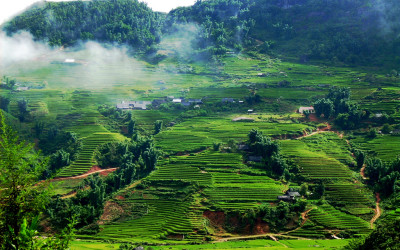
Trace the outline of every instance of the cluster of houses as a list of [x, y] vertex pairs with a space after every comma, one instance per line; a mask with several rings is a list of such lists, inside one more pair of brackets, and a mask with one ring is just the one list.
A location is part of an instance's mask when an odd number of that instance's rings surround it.
[[170, 96], [164, 98], [156, 99], [152, 101], [123, 101], [115, 106], [118, 109], [125, 109], [146, 110], [150, 105], [155, 108], [159, 107], [161, 104], [168, 103], [176, 103], [185, 106], [195, 105], [195, 108], [200, 106], [199, 105], [203, 103], [201, 99], [194, 99], [176, 98], [172, 97], [174, 96]]
[[152, 104], [152, 102], [150, 101], [122, 101], [121, 103], [116, 105], [117, 109], [124, 109], [124, 110], [128, 109], [145, 110], [147, 109], [147, 106]]

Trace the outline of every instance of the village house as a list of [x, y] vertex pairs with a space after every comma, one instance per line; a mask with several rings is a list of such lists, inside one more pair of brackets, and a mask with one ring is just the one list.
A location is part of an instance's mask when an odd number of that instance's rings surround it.
[[263, 158], [261, 157], [263, 156], [249, 156], [248, 159], [248, 161], [257, 162], [261, 162]]
[[182, 103], [182, 99], [178, 98], [176, 98], [171, 101], [174, 103]]
[[234, 99], [232, 98], [224, 98], [220, 101], [222, 102], [229, 103], [235, 103]]
[[292, 201], [296, 199], [297, 197], [301, 197], [301, 195], [297, 192], [292, 191], [292, 189], [290, 189], [284, 194], [286, 195], [281, 196], [277, 196], [278, 201], [279, 200], [286, 201]]
[[153, 103], [150, 101], [128, 101], [126, 102], [124, 101], [119, 104], [116, 105], [117, 109], [130, 109], [141, 110], [145, 110], [147, 109], [147, 105], [151, 105]]
[[298, 111], [300, 114], [304, 114], [305, 111], [308, 111], [310, 113], [315, 113], [314, 107], [300, 107]]
[[20, 91], [25, 91], [29, 90], [29, 87], [19, 87], [15, 90]]

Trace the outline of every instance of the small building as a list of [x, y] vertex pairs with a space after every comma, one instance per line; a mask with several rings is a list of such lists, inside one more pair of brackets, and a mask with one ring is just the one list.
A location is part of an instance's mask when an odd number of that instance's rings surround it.
[[250, 149], [248, 145], [246, 144], [238, 144], [238, 150], [244, 151], [248, 151]]
[[64, 63], [75, 63], [75, 59], [72, 59], [69, 58], [65, 59]]
[[186, 107], [191, 105], [191, 103], [186, 101], [182, 101], [181, 103], [183, 106], [187, 106]]
[[305, 111], [308, 111], [310, 113], [315, 113], [314, 107], [300, 107], [298, 112], [301, 114], [304, 114]]
[[130, 109], [130, 108], [129, 104], [123, 102], [121, 103], [116, 105], [116, 108], [119, 109]]
[[203, 103], [201, 99], [187, 99], [186, 101], [190, 103], [198, 104], [202, 104]]
[[277, 195], [277, 199], [280, 200], [286, 201], [290, 201], [297, 200], [295, 199], [302, 196], [297, 192], [293, 191], [290, 189], [284, 194], [286, 195], [278, 196]]
[[251, 113], [255, 112], [254, 111], [253, 109], [250, 109], [246, 112]]
[[261, 162], [263, 158], [261, 157], [263, 156], [249, 156], [248, 159], [248, 161], [259, 162]]
[[260, 77], [265, 77], [267, 75], [264, 73], [258, 73], [257, 76]]
[[220, 101], [222, 102], [227, 103], [234, 103], [235, 102], [233, 98], [224, 98]]
[[182, 99], [178, 98], [176, 98], [171, 101], [174, 103], [182, 103]]
[[152, 105], [155, 107], [157, 107], [161, 105], [162, 104], [166, 103], [168, 101], [165, 99], [155, 99], [154, 101], [153, 99]]
[[126, 102], [124, 101], [119, 104], [116, 105], [117, 109], [131, 109], [142, 110], [146, 110], [148, 105], [150, 105], [153, 103], [150, 101], [128, 101]]
[[29, 90], [29, 87], [19, 87], [15, 90], [20, 91], [25, 91]]
[[253, 118], [245, 117], [238, 117], [231, 120], [234, 122], [254, 122], [254, 119]]

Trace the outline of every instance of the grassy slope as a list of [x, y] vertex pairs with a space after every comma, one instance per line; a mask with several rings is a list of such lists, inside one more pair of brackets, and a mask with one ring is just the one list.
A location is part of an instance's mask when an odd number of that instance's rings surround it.
[[[170, 154], [186, 151], [195, 151], [205, 146], [210, 147], [214, 141], [226, 143], [231, 137], [237, 141], [244, 141], [250, 128], [258, 128], [268, 135], [278, 137], [287, 134], [301, 134], [306, 128], [315, 129], [314, 125], [297, 123], [298, 116], [291, 113], [271, 114], [271, 106], [288, 103], [288, 110], [294, 111], [298, 106], [309, 105], [316, 97], [326, 94], [328, 87], [320, 84], [350, 86], [356, 100], [368, 102], [365, 98], [376, 90], [376, 86], [364, 81], [353, 81], [365, 76], [368, 70], [359, 68], [340, 68], [267, 59], [263, 60], [240, 56], [227, 58], [220, 70], [225, 74], [217, 73], [212, 66], [193, 64], [196, 72], [189, 74], [171, 74], [170, 69], [177, 62], [167, 62], [159, 68], [142, 63], [140, 67], [145, 74], [133, 74], [123, 65], [104, 65], [101, 72], [92, 79], [97, 85], [87, 85], [89, 92], [74, 93], [73, 90], [84, 74], [65, 65], [51, 65], [42, 69], [26, 70], [21, 73], [11, 71], [19, 81], [34, 82], [48, 81], [48, 88], [43, 90], [31, 90], [14, 94], [14, 101], [23, 97], [28, 98], [30, 110], [44, 110], [42, 118], [56, 121], [60, 124], [68, 124], [67, 128], [79, 134], [89, 148], [91, 140], [97, 145], [113, 139], [124, 139], [109, 132], [96, 121], [103, 118], [96, 110], [98, 104], [114, 104], [120, 100], [135, 99], [149, 100], [167, 95], [184, 96], [195, 98], [209, 97], [205, 101], [219, 103], [222, 98], [228, 97], [242, 99], [249, 94], [248, 84], [257, 84], [257, 92], [265, 102], [265, 106], [260, 106], [257, 115], [249, 115], [256, 120], [250, 123], [230, 121], [235, 117], [248, 115], [243, 113], [206, 117], [190, 118], [156, 135], [156, 144]], [[282, 184], [270, 179], [261, 171], [248, 169], [237, 154], [219, 154], [206, 151], [198, 154], [186, 156], [172, 156], [163, 162], [147, 180], [152, 181], [168, 181], [170, 184], [152, 184], [144, 190], [126, 189], [123, 201], [115, 197], [112, 201], [120, 207], [142, 204], [150, 209], [148, 213], [138, 219], [120, 220], [105, 226], [103, 231], [95, 238], [104, 239], [115, 239], [131, 241], [133, 236], [135, 241], [164, 242], [163, 236], [186, 234], [188, 242], [202, 240], [205, 233], [199, 229], [204, 230], [202, 212], [208, 209], [243, 209], [257, 206], [263, 202], [273, 202], [275, 198], [285, 188]], [[305, 172], [310, 169], [309, 173], [312, 178], [332, 178], [340, 181], [327, 185], [327, 199], [348, 204], [348, 210], [357, 216], [355, 205], [367, 211], [371, 196], [362, 184], [354, 184], [352, 173], [345, 164], [352, 160], [346, 143], [334, 134], [326, 134], [299, 140], [281, 141], [285, 156], [293, 158]], [[154, 121], [161, 119], [165, 124], [175, 119], [177, 112], [150, 111], [133, 111], [134, 116], [141, 127], [148, 130], [153, 128]], [[201, 191], [183, 193], [176, 185], [177, 179], [197, 183], [202, 187]], [[290, 82], [290, 86], [280, 87], [278, 83], [285, 80]], [[72, 169], [64, 169], [65, 175], [78, 174]], [[164, 79], [166, 89], [162, 90], [158, 82]], [[348, 190], [359, 192], [355, 200]], [[121, 67], [123, 72], [119, 77], [114, 71]], [[259, 71], [269, 74], [265, 77], [256, 76]], [[391, 99], [382, 97], [382, 102], [391, 103]], [[78, 115], [72, 119], [65, 114]], [[11, 104], [11, 110], [16, 109], [16, 104]], [[104, 77], [107, 84], [101, 86]], [[67, 84], [71, 89], [62, 89]], [[93, 153], [94, 147], [87, 150]], [[84, 153], [81, 157], [92, 155]], [[89, 167], [90, 156], [86, 163]], [[307, 235], [299, 232], [299, 236]], [[171, 194], [177, 197], [171, 199]]]

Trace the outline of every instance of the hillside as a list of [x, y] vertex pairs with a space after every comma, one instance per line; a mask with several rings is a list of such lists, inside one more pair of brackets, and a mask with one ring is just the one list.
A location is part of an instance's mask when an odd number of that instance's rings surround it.
[[[400, 138], [400, 80], [398, 70], [396, 23], [398, 10], [394, 1], [240, 0], [197, 1], [193, 6], [178, 8], [167, 14], [155, 13], [143, 3], [131, 0], [100, 1], [48, 2], [36, 5], [4, 26], [9, 36], [0, 37], [9, 50], [0, 66], [0, 109], [6, 120], [22, 139], [32, 143], [34, 149], [41, 152], [44, 168], [37, 172], [37, 181], [50, 180], [55, 190], [40, 213], [42, 217], [37, 229], [40, 235], [52, 236], [74, 226], [78, 240], [72, 243], [73, 249], [117, 247], [128, 249], [141, 245], [150, 245], [156, 249], [273, 248], [354, 248], [358, 245], [391, 247], [396, 245], [385, 237], [392, 233], [382, 228], [399, 218]], [[374, 242], [373, 235], [383, 235], [383, 240]], [[25, 220], [33, 225], [33, 215]]]
[[160, 42], [162, 36], [180, 32], [183, 24], [195, 24], [198, 29], [192, 46], [200, 55], [222, 55], [229, 51], [254, 50], [271, 55], [283, 56], [300, 61], [321, 60], [337, 63], [372, 65], [384, 65], [388, 67], [397, 68], [399, 61], [394, 55], [399, 51], [398, 38], [398, 5], [392, 0], [379, 1], [375, 0], [340, 1], [288, 0], [261, 1], [255, 0], [233, 0], [197, 1], [192, 7], [182, 7], [171, 11], [167, 15], [153, 12], [146, 5], [135, 0], [97, 1], [36, 4], [28, 11], [10, 21], [4, 28], [9, 35], [21, 30], [28, 30], [37, 39], [46, 40], [51, 46], [72, 45], [79, 41], [91, 40], [128, 45], [133, 48], [147, 51]]

